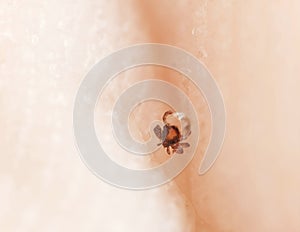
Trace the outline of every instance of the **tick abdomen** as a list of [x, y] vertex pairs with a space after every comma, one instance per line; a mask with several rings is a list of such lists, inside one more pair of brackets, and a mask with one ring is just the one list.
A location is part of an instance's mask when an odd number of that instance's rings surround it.
[[163, 129], [162, 139], [163, 143], [163, 146], [167, 147], [177, 143], [180, 141], [180, 134], [179, 129], [175, 126], [171, 126], [165, 125]]

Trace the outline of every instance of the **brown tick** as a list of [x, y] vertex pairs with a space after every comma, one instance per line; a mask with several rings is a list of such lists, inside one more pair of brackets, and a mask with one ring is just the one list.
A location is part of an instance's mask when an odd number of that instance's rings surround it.
[[163, 128], [161, 128], [158, 124], [153, 130], [155, 134], [162, 142], [158, 144], [158, 146], [162, 145], [166, 150], [169, 155], [174, 153], [183, 154], [183, 148], [191, 147], [189, 143], [181, 143], [181, 141], [186, 139], [190, 134], [190, 133], [187, 135], [183, 137], [180, 132], [177, 126], [171, 124], [167, 122], [167, 117], [174, 113], [171, 111], [166, 111], [162, 117], [164, 124]]

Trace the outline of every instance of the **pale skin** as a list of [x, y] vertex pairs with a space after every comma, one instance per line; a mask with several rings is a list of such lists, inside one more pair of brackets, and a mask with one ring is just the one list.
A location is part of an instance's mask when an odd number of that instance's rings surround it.
[[[110, 1], [44, 2], [32, 0], [27, 2], [1, 1], [0, 66], [0, 93], [1, 104], [0, 125], [2, 129], [0, 152], [0, 231], [112, 231], [217, 232], [222, 231], [231, 232], [300, 231], [300, 175], [299, 171], [300, 155], [300, 121], [299, 99], [300, 73], [299, 58], [300, 50], [299, 1], [169, 1]], [[147, 69], [156, 78], [168, 81], [188, 92], [191, 99], [197, 106], [202, 131], [196, 156], [184, 172], [168, 185], [142, 192], [122, 190], [109, 185], [96, 178], [83, 164], [74, 145], [71, 119], [73, 102], [79, 83], [96, 61], [116, 50], [129, 45], [144, 42], [166, 43], [187, 50], [205, 64], [215, 79], [223, 94], [227, 116], [227, 131], [222, 151], [211, 169], [203, 176], [198, 175], [198, 168], [209, 140], [210, 122], [209, 111], [192, 87], [183, 77], [174, 78], [167, 71], [158, 69]], [[116, 96], [133, 82], [145, 77], [145, 69], [112, 83], [107, 91], [104, 106], [101, 110], [109, 109]], [[136, 111], [130, 124], [134, 135], [139, 139], [147, 138], [149, 132], [147, 115], [143, 114], [143, 106]], [[104, 113], [96, 124], [105, 141], [110, 141], [109, 132], [104, 127], [109, 120]], [[157, 152], [153, 161], [159, 162], [170, 158], [162, 148], [161, 153]], [[154, 113], [158, 120], [169, 108], [162, 106]], [[124, 155], [114, 159], [125, 165], [132, 165]], [[119, 150], [116, 143], [109, 143], [107, 150], [114, 152]]]
[[[221, 88], [226, 106], [227, 116], [227, 132], [222, 152], [211, 170], [205, 176], [197, 176], [197, 170], [200, 160], [196, 158], [188, 168], [175, 181], [192, 202], [196, 211], [197, 231], [247, 231], [299, 231], [300, 201], [298, 195], [300, 188], [299, 166], [300, 158], [300, 125], [299, 121], [300, 111], [297, 104], [300, 94], [298, 90], [300, 70], [297, 57], [300, 51], [300, 33], [299, 16], [296, 9], [300, 7], [297, 1], [271, 3], [267, 1], [248, 1], [243, 3], [234, 1], [217, 2], [191, 1], [185, 4], [181, 1], [176, 4], [166, 1], [153, 1], [145, 3], [137, 3], [137, 10], [143, 13], [137, 25], [146, 32], [150, 42], [166, 43], [182, 47], [195, 55], [205, 63]], [[208, 142], [204, 138], [202, 143]]]

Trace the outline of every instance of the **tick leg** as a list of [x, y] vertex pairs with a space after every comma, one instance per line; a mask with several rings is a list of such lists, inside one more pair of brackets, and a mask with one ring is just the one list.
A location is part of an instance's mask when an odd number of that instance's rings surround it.
[[171, 147], [168, 147], [166, 148], [168, 155], [171, 155], [170, 148]]
[[173, 144], [172, 147], [171, 145], [173, 153], [177, 153], [177, 149], [179, 148], [179, 143], [175, 143], [177, 144]]
[[188, 143], [180, 143], [180, 146], [184, 148], [190, 147], [190, 144]]
[[178, 146], [176, 150], [175, 149], [176, 153], [181, 154], [183, 154], [183, 148], [180, 146]]
[[162, 132], [161, 133], [161, 140], [164, 142], [169, 132], [169, 130], [167, 126], [165, 125], [163, 128]]
[[160, 139], [162, 139], [162, 130], [160, 126], [158, 124], [153, 130], [156, 136]]

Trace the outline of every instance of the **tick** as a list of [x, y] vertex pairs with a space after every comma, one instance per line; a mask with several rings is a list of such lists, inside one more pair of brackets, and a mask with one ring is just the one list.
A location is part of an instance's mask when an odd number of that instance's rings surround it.
[[167, 117], [172, 114], [174, 113], [170, 110], [165, 112], [162, 118], [164, 125], [162, 129], [158, 124], [153, 130], [155, 134], [161, 141], [161, 143], [157, 144], [158, 146], [162, 145], [166, 150], [169, 156], [170, 155], [175, 153], [182, 154], [184, 153], [183, 148], [191, 147], [190, 146], [190, 144], [185, 142], [181, 144], [181, 141], [185, 140], [190, 134], [190, 133], [187, 135], [183, 137], [178, 128], [178, 127], [167, 122]]

